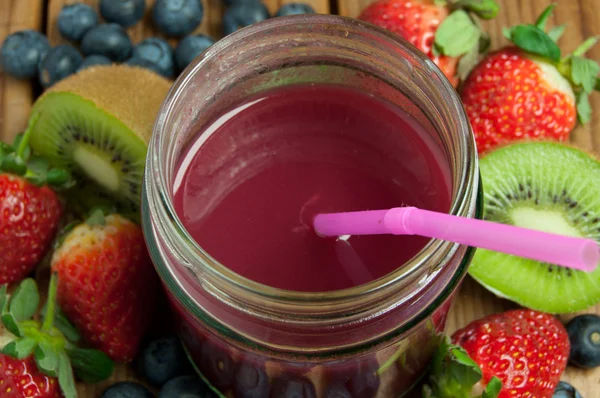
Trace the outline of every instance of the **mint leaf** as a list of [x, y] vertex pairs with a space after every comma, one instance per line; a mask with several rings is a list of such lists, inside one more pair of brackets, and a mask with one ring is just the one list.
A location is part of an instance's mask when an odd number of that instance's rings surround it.
[[588, 94], [582, 91], [582, 92], [577, 93], [577, 108], [578, 118], [581, 124], [586, 124], [591, 120], [592, 110], [589, 100]]
[[114, 369], [114, 362], [105, 354], [101, 351], [92, 349], [82, 349], [77, 347], [67, 348], [66, 351], [69, 357], [73, 368], [77, 377], [86, 383], [96, 383], [110, 378]]
[[[57, 306], [55, 310], [54, 322], [54, 326], [63, 334], [65, 338], [71, 342], [76, 343], [81, 339], [80, 335], [78, 331], [75, 327], [70, 321], [61, 309]], [[45, 303], [40, 313], [42, 321], [43, 321], [46, 315], [46, 305]]]
[[514, 27], [511, 31], [511, 41], [520, 48], [530, 53], [538, 55], [556, 62], [560, 62], [561, 53], [560, 49], [556, 43], [544, 32], [535, 26], [529, 25], [521, 25]]
[[591, 93], [594, 89], [597, 77], [600, 72], [600, 65], [596, 62], [590, 59], [587, 59], [580, 56], [573, 56], [571, 59], [571, 78], [575, 84], [582, 87], [585, 93]]
[[481, 18], [489, 20], [495, 18], [500, 8], [495, 0], [458, 0], [455, 4], [455, 6], [461, 7], [474, 13]]
[[547, 32], [547, 34], [554, 42], [558, 42], [564, 33], [566, 29], [566, 25], [564, 23], [563, 25], [559, 25], [554, 27]]
[[482, 395], [482, 398], [497, 398], [502, 388], [502, 384], [501, 380], [497, 377], [493, 376], [488, 383]]
[[59, 353], [58, 360], [59, 367], [58, 370], [58, 381], [62, 392], [65, 398], [77, 398], [77, 395], [73, 373], [69, 359], [64, 351]]
[[535, 24], [536, 27], [541, 30], [544, 31], [546, 30], [546, 25], [549, 18], [552, 15], [553, 11], [556, 6], [556, 4], [552, 4], [546, 8], [538, 18]]
[[457, 10], [448, 16], [439, 26], [435, 34], [435, 44], [442, 54], [452, 57], [457, 57], [466, 53], [474, 47], [478, 46], [480, 35], [480, 31], [475, 25], [465, 11], [461, 10]]
[[4, 313], [1, 318], [2, 323], [8, 331], [18, 337], [23, 337], [22, 333], [19, 327], [17, 322], [11, 313]]
[[51, 344], [46, 341], [42, 340], [35, 349], [34, 353], [34, 357], [39, 370], [43, 373], [49, 376], [53, 377], [57, 377], [58, 373], [59, 359], [59, 352]]
[[23, 359], [29, 357], [32, 353], [37, 344], [37, 341], [29, 337], [25, 337], [11, 342], [6, 345], [2, 350], [2, 353], [14, 358]]
[[11, 298], [9, 307], [9, 311], [17, 322], [20, 322], [24, 320], [31, 319], [37, 311], [40, 302], [40, 298], [36, 282], [31, 278], [26, 278], [19, 284]]

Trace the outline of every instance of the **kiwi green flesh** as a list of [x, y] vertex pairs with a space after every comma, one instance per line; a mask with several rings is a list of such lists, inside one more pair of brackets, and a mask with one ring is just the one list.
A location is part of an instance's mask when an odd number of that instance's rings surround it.
[[[563, 235], [591, 238], [600, 243], [600, 163], [583, 151], [559, 143], [534, 142], [515, 144], [499, 149], [482, 158], [480, 164], [484, 194], [484, 219]], [[469, 269], [470, 275], [493, 293], [526, 307], [550, 313], [567, 313], [582, 310], [600, 302], [600, 267], [589, 273], [478, 248]]]
[[31, 133], [30, 143], [34, 151], [47, 158], [51, 165], [66, 168], [75, 174], [81, 175], [97, 184], [99, 188], [107, 193], [116, 200], [130, 203], [134, 206], [139, 207], [147, 144], [123, 123], [98, 107], [92, 102], [78, 95], [65, 92], [47, 93], [34, 105], [33, 114], [39, 112], [39, 118]]

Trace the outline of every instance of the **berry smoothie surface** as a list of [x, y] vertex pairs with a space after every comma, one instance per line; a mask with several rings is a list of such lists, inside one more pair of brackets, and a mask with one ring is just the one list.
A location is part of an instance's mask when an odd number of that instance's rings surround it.
[[228, 110], [202, 129], [180, 157], [174, 184], [174, 201], [176, 210], [186, 229], [207, 253], [233, 271], [251, 280], [277, 288], [309, 292], [321, 292], [349, 288], [375, 280], [398, 268], [422, 249], [428, 239], [414, 236], [356, 236], [336, 238], [321, 238], [316, 235], [311, 225], [312, 218], [319, 212], [330, 212], [381, 209], [406, 205], [445, 212], [450, 209], [451, 193], [450, 171], [443, 151], [421, 124], [400, 108], [365, 92], [337, 85], [322, 84], [292, 86], [263, 92]]

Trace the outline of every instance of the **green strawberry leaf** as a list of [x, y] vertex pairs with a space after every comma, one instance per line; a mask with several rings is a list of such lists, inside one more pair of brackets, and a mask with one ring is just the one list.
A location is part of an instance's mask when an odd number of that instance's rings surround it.
[[538, 29], [542, 31], [546, 31], [546, 25], [548, 20], [552, 14], [556, 6], [556, 4], [552, 4], [546, 8], [538, 18], [535, 24], [535, 25]]
[[98, 225], [105, 225], [105, 213], [103, 209], [97, 208], [98, 209], [93, 209], [90, 214], [90, 215], [86, 221], [87, 224], [91, 226]]
[[63, 169], [53, 168], [48, 171], [46, 176], [48, 184], [55, 186], [59, 186], [66, 189], [72, 187], [72, 185], [66, 186], [64, 185], [70, 183], [74, 183], [71, 176], [69, 172]]
[[59, 356], [60, 352], [51, 344], [45, 340], [41, 340], [38, 344], [34, 351], [34, 356], [38, 369], [43, 373], [51, 377], [57, 377], [58, 373], [59, 361]]
[[457, 57], [468, 52], [474, 47], [478, 46], [481, 33], [477, 27], [466, 12], [462, 10], [457, 10], [448, 16], [439, 26], [435, 34], [435, 45], [440, 53], [452, 57]]
[[19, 359], [23, 359], [28, 357], [32, 354], [34, 350], [37, 345], [37, 341], [35, 339], [28, 337], [24, 337], [11, 342], [2, 348], [2, 353], [11, 357]]
[[110, 378], [114, 369], [114, 363], [111, 358], [101, 351], [92, 349], [84, 349], [76, 347], [68, 347], [66, 351], [70, 359], [73, 368], [77, 377], [86, 383], [96, 383]]
[[27, 167], [23, 159], [13, 152], [9, 154], [4, 157], [0, 166], [2, 170], [19, 176], [23, 176], [27, 171]]
[[460, 59], [458, 63], [457, 70], [457, 74], [461, 81], [465, 81], [467, 77], [473, 69], [478, 63], [479, 53], [478, 48], [474, 47], [462, 57]]
[[58, 358], [58, 381], [62, 392], [65, 398], [76, 398], [77, 395], [73, 373], [69, 359], [64, 351], [59, 353]]
[[49, 162], [44, 158], [38, 155], [34, 155], [28, 160], [27, 165], [28, 168], [33, 174], [41, 176], [45, 176], [49, 168]]
[[500, 379], [495, 376], [493, 376], [488, 383], [485, 390], [484, 391], [481, 398], [494, 398], [498, 397], [502, 388], [502, 383]]
[[11, 313], [3, 313], [1, 319], [2, 323], [7, 330], [11, 333], [18, 337], [23, 337], [23, 335], [21, 330], [17, 322]]
[[550, 37], [555, 43], [559, 41], [559, 40], [563, 35], [566, 29], [566, 25], [564, 23], [563, 25], [559, 25], [555, 26], [547, 32], [548, 37]]
[[[78, 331], [74, 325], [70, 321], [61, 309], [57, 306], [55, 310], [54, 325], [64, 336], [67, 340], [73, 343], [76, 343], [80, 341], [81, 337]], [[45, 303], [40, 312], [40, 314], [42, 321], [45, 319], [46, 313], [46, 305]]]
[[495, 0], [458, 0], [452, 5], [455, 7], [460, 7], [467, 10], [472, 12], [481, 18], [487, 20], [492, 19], [496, 17], [498, 13], [500, 8], [498, 4]]
[[7, 312], [8, 304], [7, 285], [3, 285], [1, 286], [0, 287], [0, 314], [3, 314]]
[[40, 298], [36, 282], [31, 278], [26, 278], [19, 284], [11, 298], [9, 306], [9, 311], [17, 322], [20, 322], [24, 320], [31, 319], [37, 311], [40, 302]]
[[589, 100], [588, 94], [582, 91], [577, 94], [577, 110], [578, 118], [581, 124], [586, 124], [591, 120], [592, 110]]
[[557, 44], [543, 31], [536, 27], [531, 25], [519, 25], [511, 29], [510, 34], [510, 40], [520, 48], [530, 53], [535, 54], [556, 62], [560, 62], [561, 51]]
[[582, 87], [585, 93], [591, 93], [594, 89], [597, 77], [600, 72], [600, 65], [596, 62], [590, 59], [587, 59], [580, 56], [573, 56], [571, 59], [571, 80], [577, 85]]
[[598, 43], [599, 37], [592, 37], [590, 38], [589, 38], [585, 41], [573, 52], [572, 56], [577, 56], [581, 57], [582, 56], [593, 47]]

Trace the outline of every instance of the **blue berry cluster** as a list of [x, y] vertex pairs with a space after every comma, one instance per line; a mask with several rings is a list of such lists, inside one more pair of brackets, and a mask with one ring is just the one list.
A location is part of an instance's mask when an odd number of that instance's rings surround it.
[[[61, 36], [71, 43], [52, 47], [44, 34], [31, 30], [18, 31], [8, 36], [0, 49], [0, 64], [5, 73], [20, 79], [37, 79], [44, 88], [48, 88], [60, 80], [78, 71], [92, 66], [119, 63], [143, 67], [171, 79], [183, 71], [194, 59], [216, 42], [209, 35], [193, 33], [203, 20], [204, 12], [201, 0], [156, 0], [151, 11], [151, 18], [158, 31], [164, 36], [178, 39], [175, 49], [162, 37], [149, 37], [134, 45], [125, 29], [135, 25], [140, 22], [146, 12], [146, 0], [99, 0], [99, 15], [95, 9], [84, 3], [75, 3], [64, 6], [57, 19], [57, 26]], [[223, 17], [223, 35], [229, 35], [239, 29], [270, 18], [269, 9], [259, 0], [223, 0], [226, 7]], [[289, 3], [282, 6], [273, 16], [278, 17], [316, 12], [306, 3]]]

